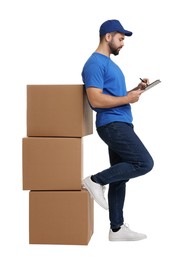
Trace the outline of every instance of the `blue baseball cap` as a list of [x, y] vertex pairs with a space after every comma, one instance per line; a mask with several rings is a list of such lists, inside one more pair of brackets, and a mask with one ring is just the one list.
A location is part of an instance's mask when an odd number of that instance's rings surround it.
[[99, 32], [100, 36], [102, 36], [106, 34], [107, 33], [113, 32], [117, 31], [117, 32], [125, 34], [127, 36], [131, 36], [132, 34], [132, 32], [124, 29], [120, 22], [117, 20], [108, 20], [104, 22], [100, 27]]

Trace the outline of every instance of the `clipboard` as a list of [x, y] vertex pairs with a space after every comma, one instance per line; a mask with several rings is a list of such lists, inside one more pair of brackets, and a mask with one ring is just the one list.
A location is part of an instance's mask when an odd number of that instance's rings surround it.
[[147, 86], [146, 88], [145, 86], [145, 91], [146, 91], [160, 83], [162, 82], [159, 80], [155, 80], [155, 81], [151, 83], [148, 85]]
[[[159, 80], [156, 80], [145, 87], [144, 91], [146, 91], [150, 89], [160, 83], [162, 82], [158, 79]], [[128, 92], [132, 91], [140, 89], [138, 88], [140, 87], [136, 87], [132, 89]]]

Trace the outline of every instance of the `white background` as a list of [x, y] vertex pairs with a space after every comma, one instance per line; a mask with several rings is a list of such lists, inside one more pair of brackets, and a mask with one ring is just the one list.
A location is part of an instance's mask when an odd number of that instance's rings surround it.
[[[180, 255], [179, 250], [180, 219], [179, 202], [180, 195], [179, 182], [179, 114], [178, 101], [180, 47], [179, 27], [180, 23], [178, 1], [174, 0], [169, 1], [153, 0], [149, 1], [137, 0], [109, 0], [84, 1], [77, 0], [0, 0], [0, 7], [0, 171], [1, 176], [0, 189], [0, 257], [5, 260], [13, 257], [24, 259], [68, 259], [72, 257], [76, 259], [110, 258], [115, 259], [164, 259], [179, 259]], [[98, 45], [99, 40], [98, 33], [99, 27], [106, 19], [119, 19], [125, 28], [133, 31], [133, 36], [125, 38], [125, 45], [118, 56], [112, 58], [122, 69], [126, 77], [128, 90], [136, 86], [139, 81], [139, 77], [149, 77], [151, 81], [161, 79], [162, 83], [142, 95], [138, 103], [132, 105], [134, 120], [135, 130], [151, 153], [155, 162], [154, 169], [147, 175], [130, 181], [127, 186], [127, 193], [124, 211], [126, 221], [133, 230], [147, 233], [148, 239], [137, 242], [108, 242], [109, 225], [108, 212], [104, 210], [95, 203], [95, 217], [94, 233], [88, 246], [38, 245], [29, 245], [28, 236], [28, 191], [22, 191], [22, 139], [26, 134], [26, 84], [77, 84], [82, 83], [81, 76], [82, 65]], [[109, 166], [107, 148], [97, 135], [94, 128], [94, 134], [84, 138], [84, 177], [104, 169]]]

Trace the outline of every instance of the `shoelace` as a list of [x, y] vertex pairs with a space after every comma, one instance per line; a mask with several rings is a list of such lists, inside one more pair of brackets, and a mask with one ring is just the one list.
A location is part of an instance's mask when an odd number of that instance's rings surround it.
[[103, 193], [105, 193], [106, 189], [106, 187], [104, 186], [101, 188], [103, 189]]
[[129, 224], [125, 223], [122, 225], [127, 229], [129, 229]]
[[[106, 187], [107, 186], [102, 186], [103, 195], [105, 195]], [[104, 197], [105, 199], [105, 196]]]

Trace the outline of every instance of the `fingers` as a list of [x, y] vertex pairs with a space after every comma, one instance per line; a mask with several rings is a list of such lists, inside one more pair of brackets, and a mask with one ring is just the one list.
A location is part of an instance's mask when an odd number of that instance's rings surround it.
[[149, 82], [149, 79], [147, 78], [142, 78], [144, 79], [140, 78], [141, 81], [139, 85], [141, 87], [139, 88], [143, 90], [148, 86]]
[[129, 99], [129, 103], [134, 103], [138, 101], [140, 97], [140, 95], [145, 91], [143, 90], [137, 89], [139, 90], [132, 91], [128, 93]]
[[150, 79], [146, 78], [141, 79], [140, 77], [141, 81], [141, 82], [146, 84], [147, 86], [149, 84], [149, 80]]

